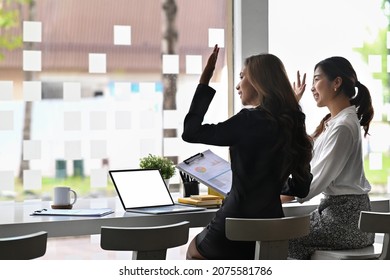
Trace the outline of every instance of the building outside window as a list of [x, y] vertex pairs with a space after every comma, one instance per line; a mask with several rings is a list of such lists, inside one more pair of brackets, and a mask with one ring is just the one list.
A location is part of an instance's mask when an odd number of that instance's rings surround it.
[[[183, 121], [204, 65], [215, 43], [219, 44], [222, 49], [213, 84], [218, 90], [225, 91], [227, 86], [226, 59], [227, 1], [187, 0], [118, 0], [114, 2], [110, 0], [63, 0], [57, 1], [35, 0], [30, 3], [23, 1], [2, 1], [2, 17], [6, 17], [15, 24], [0, 27], [0, 38], [8, 39], [8, 45], [1, 46], [0, 80], [0, 200], [51, 199], [53, 186], [66, 184], [77, 190], [80, 196], [93, 196], [114, 195], [114, 190], [107, 176], [107, 169], [139, 168], [139, 158], [150, 154], [163, 155], [178, 162], [208, 147], [184, 143], [181, 139]], [[214, 120], [226, 119], [228, 112], [226, 97], [221, 93], [212, 106], [218, 106], [218, 110], [213, 110], [206, 118]], [[171, 179], [172, 186], [179, 185], [179, 175]], [[217, 153], [226, 158], [226, 149], [216, 149]], [[10, 49], [12, 42], [16, 42], [15, 48]]]

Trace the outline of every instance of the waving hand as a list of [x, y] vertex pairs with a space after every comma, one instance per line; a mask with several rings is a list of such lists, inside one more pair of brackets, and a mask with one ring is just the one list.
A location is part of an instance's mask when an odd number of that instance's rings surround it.
[[212, 53], [209, 58], [201, 76], [200, 79], [199, 83], [202, 84], [208, 85], [213, 75], [214, 69], [215, 71], [215, 66], [217, 61], [219, 50], [219, 49], [218, 45], [215, 45], [215, 46]]
[[296, 95], [296, 98], [299, 102], [302, 97], [306, 87], [306, 73], [304, 73], [302, 81], [301, 82], [300, 73], [301, 72], [297, 71], [297, 82], [294, 82], [293, 85], [293, 89]]

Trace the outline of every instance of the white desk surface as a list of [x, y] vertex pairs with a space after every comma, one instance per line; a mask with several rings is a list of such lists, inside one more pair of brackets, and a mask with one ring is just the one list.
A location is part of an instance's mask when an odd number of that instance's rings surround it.
[[[191, 227], [205, 227], [214, 216], [217, 209], [208, 209], [203, 211], [171, 214], [155, 215], [125, 212], [122, 207], [121, 203], [117, 197], [109, 198], [79, 199], [74, 206], [74, 209], [81, 208], [110, 208], [116, 211], [112, 214], [101, 217], [50, 216], [31, 216], [30, 214], [37, 210], [44, 208], [50, 208], [51, 201], [0, 202], [0, 237], [5, 237], [17, 235], [27, 234], [39, 231], [47, 231], [50, 237], [60, 237], [99, 234], [101, 226], [145, 226], [158, 225], [183, 221], [189, 221]], [[283, 205], [285, 216], [291, 216], [300, 215], [308, 213], [315, 209], [318, 204], [318, 200], [301, 203], [289, 203]], [[389, 199], [372, 199], [373, 211], [389, 211]]]
[[191, 227], [200, 227], [204, 225], [213, 218], [216, 209], [187, 213], [180, 213], [159, 215], [155, 215], [125, 212], [118, 198], [113, 197], [109, 198], [89, 199], [79, 199], [72, 209], [83, 208], [112, 208], [115, 212], [106, 216], [98, 217], [56, 216], [31, 216], [30, 214], [37, 210], [51, 207], [51, 201], [0, 202], [0, 237], [4, 237], [30, 233], [43, 230], [48, 232], [49, 237], [59, 237], [98, 234], [101, 226], [142, 226], [159, 225], [169, 223], [174, 223], [187, 220], [191, 222]]

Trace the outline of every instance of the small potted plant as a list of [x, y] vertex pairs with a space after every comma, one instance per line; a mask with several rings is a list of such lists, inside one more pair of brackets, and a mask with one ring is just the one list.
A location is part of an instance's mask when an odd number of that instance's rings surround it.
[[162, 176], [165, 181], [166, 181], [167, 185], [169, 185], [169, 179], [174, 175], [176, 170], [175, 167], [174, 163], [169, 159], [165, 157], [153, 155], [149, 154], [149, 155], [140, 159], [140, 163], [139, 164], [140, 168], [145, 169], [159, 169]]

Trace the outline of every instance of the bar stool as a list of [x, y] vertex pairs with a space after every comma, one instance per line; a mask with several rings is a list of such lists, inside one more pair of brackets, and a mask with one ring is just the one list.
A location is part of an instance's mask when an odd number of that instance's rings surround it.
[[308, 235], [310, 230], [310, 216], [308, 215], [278, 218], [262, 219], [232, 218], [226, 218], [226, 235], [228, 239], [238, 241], [256, 241], [256, 246], [254, 259], [265, 259], [272, 260], [287, 259], [288, 253], [288, 240]]
[[385, 260], [390, 260], [390, 212], [383, 212], [361, 211], [358, 225], [359, 229], [365, 232], [380, 233], [384, 233], [383, 242], [368, 246], [363, 248], [339, 250], [316, 250], [311, 257], [311, 259], [318, 260], [366, 260], [370, 259]]
[[12, 237], [0, 238], [0, 260], [27, 260], [37, 258], [42, 256], [46, 254], [47, 240], [47, 232], [42, 231], [26, 235], [16, 236]]
[[121, 251], [133, 251], [133, 260], [162, 260], [166, 259], [167, 249], [183, 245], [187, 243], [189, 234], [189, 221], [185, 221], [179, 223], [160, 226], [142, 227], [111, 227], [105, 226], [101, 227], [101, 240], [100, 244], [102, 249], [106, 250]]

